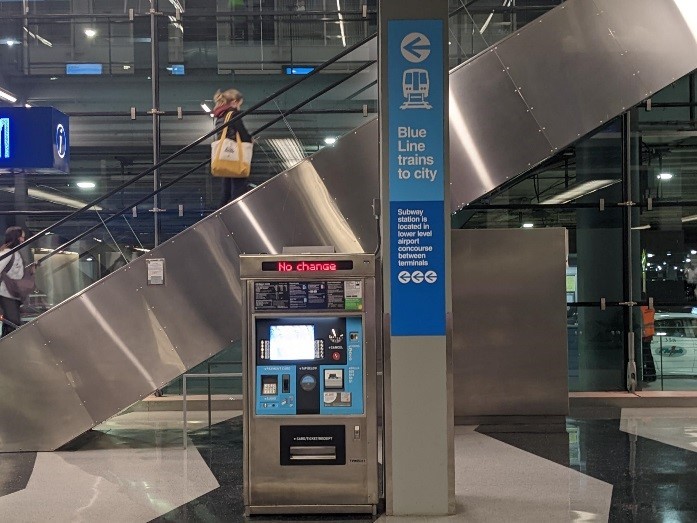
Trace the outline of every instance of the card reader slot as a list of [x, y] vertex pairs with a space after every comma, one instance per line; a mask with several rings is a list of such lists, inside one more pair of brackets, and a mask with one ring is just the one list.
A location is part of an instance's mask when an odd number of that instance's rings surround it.
[[290, 446], [290, 460], [336, 460], [336, 446]]

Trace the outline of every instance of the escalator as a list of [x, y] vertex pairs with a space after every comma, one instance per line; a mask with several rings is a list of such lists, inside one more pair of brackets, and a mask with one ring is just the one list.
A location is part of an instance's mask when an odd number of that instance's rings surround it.
[[[343, 136], [339, 141], [272, 179], [27, 324], [0, 342], [0, 451], [53, 450], [115, 414], [240, 339], [241, 292], [237, 257], [244, 253], [280, 253], [285, 246], [332, 245], [339, 252], [374, 252], [378, 238], [370, 203], [379, 195], [377, 120], [373, 120]], [[697, 67], [697, 7], [689, 0], [570, 0], [450, 72], [451, 203], [453, 212], [527, 171]], [[165, 285], [147, 285], [147, 260], [164, 259]]]

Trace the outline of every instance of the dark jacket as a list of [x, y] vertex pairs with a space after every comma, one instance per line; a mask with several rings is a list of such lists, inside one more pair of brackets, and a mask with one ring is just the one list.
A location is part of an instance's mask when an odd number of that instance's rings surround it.
[[[252, 142], [252, 138], [241, 119], [238, 120], [230, 124], [227, 128], [227, 137], [231, 139], [235, 140], [236, 133], [240, 133], [240, 137], [243, 142]], [[216, 128], [224, 123], [227, 114], [232, 113], [231, 119], [240, 112], [238, 110], [229, 108], [224, 109], [225, 106], [221, 106], [218, 110], [214, 111], [216, 117], [215, 124]], [[221, 139], [223, 130], [217, 134], [217, 139]]]

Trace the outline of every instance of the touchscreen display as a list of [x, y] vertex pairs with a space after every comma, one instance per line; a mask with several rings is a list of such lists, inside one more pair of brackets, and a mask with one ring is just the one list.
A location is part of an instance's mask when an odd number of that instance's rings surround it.
[[315, 340], [314, 325], [271, 325], [269, 345], [270, 351], [270, 360], [282, 360], [286, 361], [295, 360], [311, 360], [315, 359]]

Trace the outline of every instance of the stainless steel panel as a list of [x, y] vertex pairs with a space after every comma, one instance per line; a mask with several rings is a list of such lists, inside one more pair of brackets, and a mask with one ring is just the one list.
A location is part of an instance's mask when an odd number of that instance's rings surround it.
[[[142, 291], [150, 308], [149, 314], [156, 319], [186, 369], [193, 367], [241, 338], [242, 325], [241, 302], [242, 291], [239, 276], [239, 253], [230, 233], [218, 215], [207, 218], [159, 247], [155, 254], [150, 253], [147, 258], [165, 258], [165, 285], [146, 286]], [[168, 377], [168, 382], [177, 375]]]
[[[324, 245], [334, 246], [337, 252], [351, 253], [364, 251], [358, 236], [363, 236], [362, 231], [356, 231], [346, 216], [356, 217], [369, 212], [371, 199], [377, 197], [377, 192], [367, 193], [366, 189], [371, 187], [370, 179], [376, 179], [377, 155], [370, 170], [370, 158], [364, 156], [365, 170], [353, 163], [333, 163], [329, 177], [349, 177], [360, 191], [352, 191], [354, 208], [346, 205], [346, 196], [340, 196], [348, 215], [343, 214], [338, 204], [338, 197], [330, 193], [314, 166], [315, 162], [326, 166], [326, 160], [307, 160], [249, 193], [221, 214], [221, 218], [233, 233], [233, 237], [242, 253], [260, 253], [279, 254], [285, 246], [301, 246]], [[340, 154], [344, 158], [352, 152], [342, 142], [338, 147], [320, 152], [317, 156]], [[359, 141], [351, 140], [353, 146], [361, 147]], [[365, 238], [371, 238], [370, 231], [365, 231]], [[366, 220], [356, 219], [357, 226]]]
[[566, 235], [564, 229], [516, 229], [512, 230], [452, 230], [453, 334], [453, 362], [455, 418], [503, 415], [539, 415], [562, 416], [568, 414], [568, 382], [565, 277], [566, 255]]
[[[640, 101], [642, 89], [622, 55], [618, 44], [609, 29], [610, 20], [592, 1], [571, 1], [541, 17], [494, 47], [546, 136], [556, 151], [566, 146]], [[530, 52], [536, 48], [540, 52]]]
[[58, 362], [95, 422], [107, 419], [150, 393], [156, 388], [184, 372], [186, 368], [163, 327], [164, 326], [146, 301], [146, 275], [145, 260], [140, 258], [75, 298], [65, 302], [37, 320], [37, 327], [49, 343], [49, 349]]
[[638, 100], [649, 97], [672, 81], [676, 80], [692, 71], [696, 68], [697, 42], [697, 3], [693, 0], [594, 0], [603, 13], [609, 27], [609, 31], [616, 40], [620, 49], [623, 63], [638, 79], [643, 91], [635, 94]]
[[5, 452], [43, 450], [53, 450], [90, 428], [94, 423], [63, 371], [48, 349], [48, 343], [35, 325], [28, 325], [10, 336], [3, 338], [0, 353], [0, 449]]
[[451, 204], [454, 211], [489, 192], [516, 175], [528, 170], [539, 161], [551, 155], [551, 148], [507, 74], [495, 53], [489, 50], [450, 73], [450, 133]]

